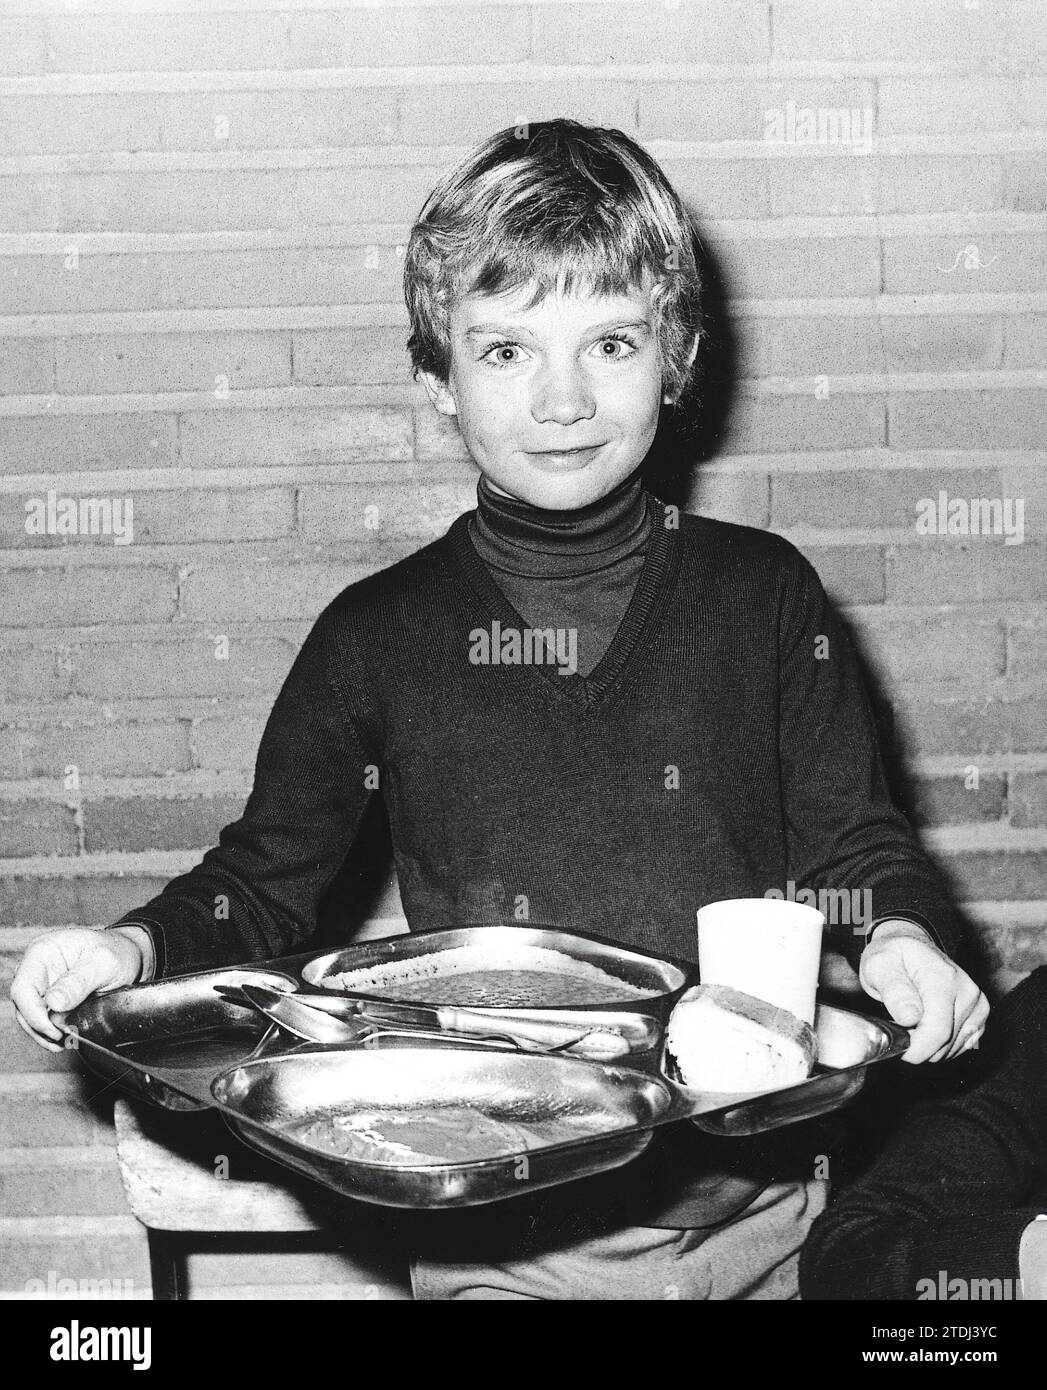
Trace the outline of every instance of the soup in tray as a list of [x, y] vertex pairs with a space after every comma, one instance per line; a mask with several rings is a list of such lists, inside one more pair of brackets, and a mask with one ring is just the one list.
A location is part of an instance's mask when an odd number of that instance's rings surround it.
[[525, 945], [512, 949], [502, 946], [496, 950], [470, 945], [328, 975], [321, 982], [325, 988], [375, 995], [384, 999], [477, 1008], [560, 1008], [570, 1006], [594, 1007], [652, 997], [656, 991], [635, 986], [592, 964], [544, 947]]

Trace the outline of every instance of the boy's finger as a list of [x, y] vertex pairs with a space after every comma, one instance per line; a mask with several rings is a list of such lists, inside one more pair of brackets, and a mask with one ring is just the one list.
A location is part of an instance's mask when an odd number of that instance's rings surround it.
[[16, 1011], [15, 1016], [16, 1022], [23, 1032], [39, 1046], [49, 1051], [60, 1052], [64, 1050], [63, 1046], [48, 1040], [32, 1029], [22, 1016]]
[[912, 1027], [919, 1023], [924, 1013], [924, 1007], [919, 991], [906, 974], [900, 974], [889, 979], [883, 986], [881, 992], [881, 1001], [893, 1019], [904, 1027]]
[[84, 1000], [88, 995], [113, 983], [115, 972], [115, 960], [109, 949], [93, 949], [80, 955], [74, 966], [54, 981], [45, 993], [44, 1001], [51, 1010], [67, 1011]]
[[30, 1033], [59, 1040], [62, 1035], [50, 1019], [43, 997], [48, 988], [47, 971], [43, 962], [27, 959], [19, 969], [12, 983], [10, 994], [16, 1010], [16, 1017], [21, 1017], [29, 1026]]
[[[61, 976], [47, 991], [44, 997], [44, 1001], [50, 1010], [65, 1012], [77, 1005], [99, 986], [105, 974], [84, 964]], [[95, 978], [101, 974], [102, 978]]]
[[[959, 1026], [956, 1030], [956, 1038], [946, 1055], [946, 1059], [950, 1060], [964, 1052], [975, 1048], [984, 1031], [990, 1010], [988, 1002], [984, 995], [979, 991], [972, 1007], [961, 1017]], [[957, 1014], [962, 1014], [958, 1003]]]
[[970, 1022], [976, 1023], [979, 1028], [983, 1030], [986, 1025], [991, 1011], [991, 1007], [987, 998], [981, 991], [979, 991], [978, 1000], [970, 1016]]
[[913, 1064], [942, 1060], [952, 1042], [954, 1021], [952, 999], [937, 997], [935, 992], [930, 997], [924, 996], [922, 1001], [923, 1009], [919, 1022], [911, 1034], [911, 1044], [903, 1059]]
[[958, 1036], [947, 1052], [945, 1060], [951, 1060], [968, 1051], [975, 1049], [978, 1045], [983, 1033], [983, 1029], [965, 1027]]

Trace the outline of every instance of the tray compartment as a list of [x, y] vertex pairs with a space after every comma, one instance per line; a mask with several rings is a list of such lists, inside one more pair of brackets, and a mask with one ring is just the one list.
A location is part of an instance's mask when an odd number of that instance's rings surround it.
[[740, 1097], [705, 1093], [705, 1098], [717, 1102], [691, 1118], [692, 1123], [707, 1133], [719, 1136], [750, 1136], [813, 1118], [839, 1108], [862, 1091], [869, 1065], [901, 1055], [909, 1047], [909, 1031], [887, 1020], [879, 1020], [828, 1004], [817, 1004], [814, 1023], [817, 1056], [812, 1077], [792, 1087]]
[[[459, 927], [395, 936], [297, 960], [298, 977], [306, 988], [326, 991], [336, 999], [342, 987], [331, 984], [331, 976], [393, 962], [413, 960], [424, 961], [441, 952], [464, 948], [487, 947], [494, 956], [500, 949], [538, 948], [593, 967], [643, 993], [590, 1005], [571, 1003], [522, 1008], [482, 1005], [485, 1013], [558, 1022], [570, 1020], [583, 1029], [601, 1030], [613, 1025], [614, 1015], [633, 1015], [632, 1024], [623, 1019], [620, 1029], [629, 1045], [628, 1065], [657, 1073], [666, 1024], [676, 1000], [698, 977], [694, 964], [639, 951], [591, 934], [560, 931], [549, 927], [493, 924], [488, 926]], [[410, 1001], [440, 1008], [441, 1002], [427, 999], [423, 980]], [[380, 994], [354, 993], [354, 997], [382, 999]]]
[[[594, 967], [644, 994], [627, 994], [620, 1000], [591, 1004], [552, 1004], [548, 1007], [575, 1014], [600, 1010], [667, 1013], [697, 972], [695, 966], [634, 950], [600, 937], [535, 926], [509, 926], [496, 924], [481, 927], [462, 927], [403, 934], [312, 956], [301, 965], [301, 979], [310, 986], [338, 991], [340, 987], [329, 982], [333, 975], [400, 961], [421, 960], [442, 952], [464, 948], [488, 947], [493, 954], [500, 949], [539, 948]], [[475, 1005], [486, 1010], [542, 1014], [545, 1007], [511, 1008], [486, 1003]], [[423, 981], [419, 981], [418, 993], [410, 1001], [438, 1006], [449, 1001], [425, 999]]]
[[234, 1004], [215, 993], [214, 985], [263, 984], [287, 993], [297, 989], [293, 976], [263, 967], [216, 970], [158, 981], [94, 995], [58, 1020], [66, 1034], [66, 1045], [79, 1051], [90, 1068], [107, 1079], [119, 1081], [125, 1089], [167, 1109], [206, 1109], [211, 1103], [209, 1086], [214, 1076], [253, 1052], [270, 1028], [255, 1011]]
[[[295, 1055], [261, 1058], [231, 1069], [215, 1080], [211, 1093], [233, 1131], [245, 1141], [293, 1169], [353, 1198], [383, 1205], [422, 1209], [468, 1206], [506, 1199], [622, 1166], [643, 1152], [651, 1140], [651, 1123], [668, 1110], [672, 1097], [665, 1082], [635, 1071], [561, 1057], [408, 1044], [401, 1037], [389, 1048], [378, 1042], [356, 1049], [303, 1048]], [[377, 1113], [405, 1115], [470, 1105], [494, 1117], [524, 1124], [535, 1121], [548, 1128], [548, 1142], [470, 1159], [413, 1163], [370, 1162], [341, 1156], [307, 1143], [289, 1127], [334, 1114], [372, 1117]]]

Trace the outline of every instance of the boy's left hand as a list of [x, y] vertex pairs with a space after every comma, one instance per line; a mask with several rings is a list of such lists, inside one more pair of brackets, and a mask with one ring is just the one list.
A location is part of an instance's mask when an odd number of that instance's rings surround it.
[[977, 1046], [990, 1011], [987, 999], [971, 978], [935, 945], [921, 927], [903, 919], [885, 921], [876, 928], [861, 958], [859, 978], [865, 993], [882, 1002], [894, 1020], [912, 1030], [911, 1045], [902, 1059], [908, 1062], [941, 1061]]

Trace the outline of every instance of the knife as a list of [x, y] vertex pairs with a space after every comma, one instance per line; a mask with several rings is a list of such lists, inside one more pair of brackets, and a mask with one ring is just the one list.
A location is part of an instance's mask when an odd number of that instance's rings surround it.
[[478, 1009], [412, 1004], [369, 997], [353, 999], [361, 1019], [429, 1029], [466, 1036], [487, 1036], [499, 1034], [509, 1038], [524, 1050], [535, 1051], [563, 1050], [602, 1060], [611, 1060], [629, 1054], [630, 1043], [616, 1027], [593, 1024], [585, 1019], [558, 1021], [521, 1017], [501, 1012]]
[[[393, 1025], [477, 1038], [500, 1036], [527, 1051], [567, 1051], [596, 1060], [612, 1060], [627, 1055], [632, 1048], [625, 1030], [627, 1020], [633, 1032], [639, 1024], [645, 1040], [652, 1032], [657, 1036], [657, 1022], [628, 1014], [621, 1015], [621, 1030], [616, 1016], [614, 1025], [595, 1025], [583, 1018], [558, 1021], [518, 1017], [494, 1011], [413, 1004], [370, 997], [299, 992], [289, 996], [253, 984], [242, 991], [266, 1002], [269, 1016], [277, 1019], [285, 1001], [351, 1027], [353, 1023]], [[308, 1021], [295, 1011], [295, 1021], [301, 1029]]]

